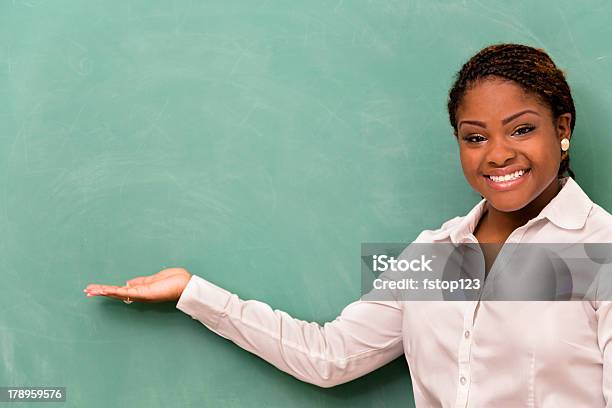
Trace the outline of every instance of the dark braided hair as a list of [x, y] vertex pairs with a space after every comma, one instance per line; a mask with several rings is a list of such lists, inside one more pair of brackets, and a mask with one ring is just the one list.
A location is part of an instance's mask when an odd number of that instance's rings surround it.
[[[466, 62], [455, 76], [455, 81], [449, 93], [448, 104], [448, 110], [450, 122], [457, 137], [457, 129], [456, 112], [467, 90], [481, 80], [487, 77], [500, 77], [514, 82], [522, 87], [525, 92], [535, 95], [546, 105], [551, 109], [554, 121], [563, 113], [571, 113], [570, 128], [573, 134], [576, 117], [575, 109], [570, 89], [563, 72], [557, 67], [549, 56], [544, 50], [518, 44], [494, 44], [483, 49]], [[570, 177], [575, 178], [575, 174], [570, 168], [569, 151], [562, 154], [558, 177], [562, 177], [566, 171]]]

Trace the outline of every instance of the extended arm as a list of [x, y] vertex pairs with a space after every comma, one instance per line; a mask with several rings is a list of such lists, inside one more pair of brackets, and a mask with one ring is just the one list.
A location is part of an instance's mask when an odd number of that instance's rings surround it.
[[177, 303], [177, 308], [188, 314], [216, 333], [299, 379], [323, 387], [330, 387], [355, 379], [384, 365], [402, 354], [402, 313], [399, 303], [392, 301], [356, 301], [345, 307], [336, 319], [323, 325], [294, 318], [285, 312], [273, 309], [265, 303], [254, 300], [244, 300], [200, 277], [193, 275]]

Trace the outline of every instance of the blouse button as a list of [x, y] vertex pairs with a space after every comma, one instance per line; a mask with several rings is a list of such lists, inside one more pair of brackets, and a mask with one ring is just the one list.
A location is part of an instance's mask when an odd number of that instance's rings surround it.
[[460, 380], [461, 385], [465, 385], [467, 381], [467, 380], [463, 375], [462, 377], [461, 375]]
[[464, 335], [464, 336], [466, 339], [470, 337], [470, 332], [469, 330], [465, 330]]

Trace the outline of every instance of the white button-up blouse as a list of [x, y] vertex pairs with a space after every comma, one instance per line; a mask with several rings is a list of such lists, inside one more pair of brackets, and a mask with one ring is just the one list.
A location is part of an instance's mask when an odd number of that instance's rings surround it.
[[[349, 381], [374, 370], [404, 354], [410, 369], [415, 400], [417, 407], [612, 407], [612, 302], [606, 301], [464, 301], [406, 302], [358, 300], [346, 306], [335, 320], [322, 325], [297, 319], [262, 302], [243, 299], [194, 274], [181, 296], [176, 307], [199, 321], [211, 330], [301, 380], [327, 388]], [[506, 242], [521, 243], [612, 243], [612, 216], [590, 199], [573, 179], [564, 177], [562, 189], [538, 216], [512, 232]], [[415, 241], [423, 243], [444, 242], [460, 243], [477, 242], [473, 232], [485, 208], [484, 198], [466, 216], [453, 218], [436, 230], [424, 230]]]

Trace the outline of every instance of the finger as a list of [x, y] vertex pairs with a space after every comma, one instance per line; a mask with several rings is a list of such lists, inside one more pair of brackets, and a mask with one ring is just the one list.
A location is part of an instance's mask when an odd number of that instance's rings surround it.
[[121, 296], [114, 294], [115, 292], [113, 291], [109, 292], [105, 291], [103, 292], [97, 292], [92, 294], [88, 294], [87, 297], [98, 296], [102, 296], [115, 299], [124, 301], [128, 299], [130, 300], [130, 301], [135, 299]]
[[176, 268], [168, 268], [164, 269], [157, 273], [152, 276], [156, 277], [167, 277], [185, 273], [187, 271], [183, 268], [180, 267]]
[[[107, 294], [104, 294], [106, 295], [102, 295], [109, 298], [113, 298], [115, 299], [124, 301], [128, 299], [119, 296]], [[132, 300], [131, 298], [130, 301]]]
[[98, 292], [106, 290], [113, 288], [117, 288], [119, 286], [111, 285], [93, 284], [89, 284], [84, 291], [84, 292], [89, 293]]
[[115, 297], [120, 298], [120, 295], [115, 294], [117, 289], [122, 288], [114, 285], [89, 285], [92, 286], [84, 290], [88, 297], [97, 296], [104, 296]]
[[[93, 284], [90, 284], [82, 291], [87, 292], [97, 292], [105, 290], [115, 289], [120, 287], [122, 286], [114, 285]], [[125, 286], [138, 286], [138, 284], [136, 283], [129, 283], [129, 284]]]
[[125, 293], [118, 289], [127, 289], [127, 287], [123, 287], [104, 285], [97, 285], [95, 289], [91, 289], [85, 293], [87, 293], [87, 297], [100, 296], [108, 297], [120, 300], [138, 300], [143, 302], [148, 301], [142, 298], [136, 299], [133, 293], [138, 293], [138, 290], [133, 289], [132, 291], [128, 291]]
[[153, 276], [146, 276], [142, 277], [139, 277], [128, 280], [126, 283], [127, 286], [133, 286], [140, 285], [148, 283], [152, 280]]
[[182, 273], [183, 273], [183, 268], [167, 268], [149, 276], [143, 276], [134, 278], [127, 281], [126, 284], [129, 286], [133, 286], [147, 284], [155, 282], [162, 279]]
[[[147, 283], [150, 283], [159, 279], [183, 273], [186, 270], [183, 268], [166, 268], [152, 275], [146, 276], [140, 276], [126, 281], [130, 286], [134, 286]], [[90, 284], [85, 289], [96, 288], [102, 286], [108, 286], [110, 285]]]
[[149, 284], [163, 279], [167, 277], [167, 275], [158, 273], [156, 274], [148, 276], [140, 277], [139, 277], [129, 280], [126, 282], [126, 286], [135, 286]]
[[107, 296], [114, 297], [122, 299], [122, 300], [127, 299], [138, 301], [144, 301], [149, 300], [142, 294], [142, 285], [137, 287], [115, 287], [104, 291], [102, 295]]

